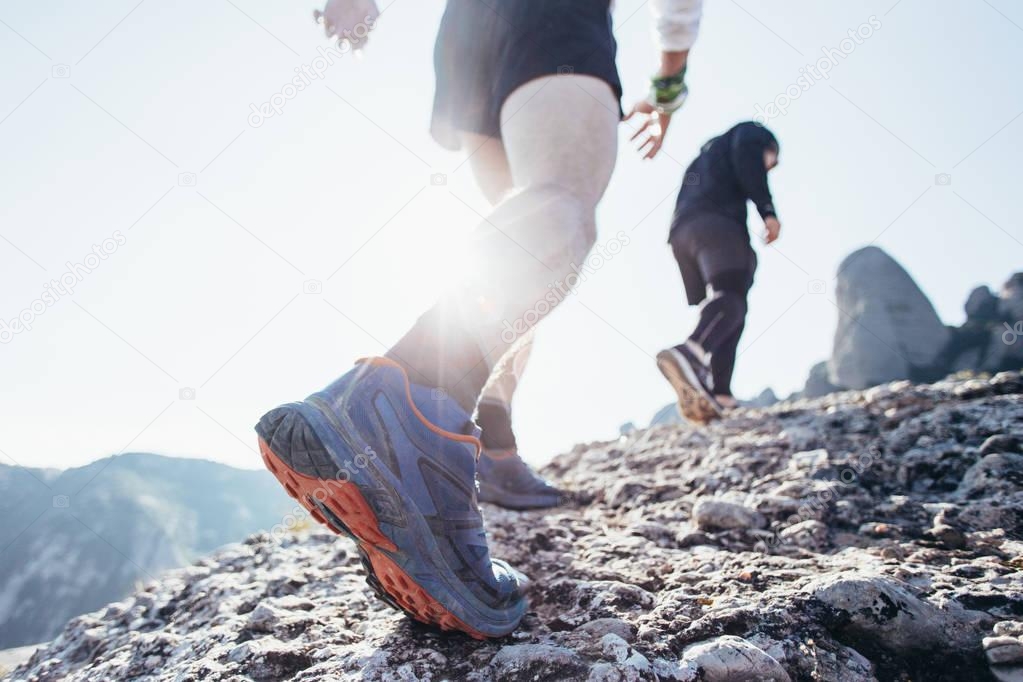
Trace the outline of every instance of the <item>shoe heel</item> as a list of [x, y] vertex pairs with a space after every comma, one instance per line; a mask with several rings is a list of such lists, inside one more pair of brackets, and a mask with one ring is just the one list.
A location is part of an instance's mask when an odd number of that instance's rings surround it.
[[310, 424], [302, 415], [296, 404], [280, 406], [263, 416], [256, 427], [261, 455], [265, 466], [278, 480], [290, 496], [295, 499], [319, 522], [337, 533], [366, 544], [395, 552], [395, 544], [381, 532], [376, 515], [356, 485], [350, 481], [347, 473], [337, 465]]
[[336, 470], [329, 453], [306, 419], [302, 416], [296, 406], [284, 405], [270, 411], [261, 418], [255, 429], [261, 440], [265, 442], [281, 462], [290, 469], [305, 476], [321, 479], [332, 478]]

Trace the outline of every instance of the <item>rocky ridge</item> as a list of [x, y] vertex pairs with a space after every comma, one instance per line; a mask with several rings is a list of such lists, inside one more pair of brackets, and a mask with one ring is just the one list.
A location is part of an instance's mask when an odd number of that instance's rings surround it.
[[580, 446], [554, 460], [545, 473], [575, 492], [558, 510], [530, 513], [485, 510], [495, 552], [531, 576], [531, 612], [516, 633], [500, 641], [481, 642], [424, 628], [378, 603], [364, 584], [357, 555], [348, 542], [319, 531], [276, 538], [262, 534], [148, 584], [131, 598], [71, 621], [60, 636], [10, 675], [15, 680], [509, 680], [836, 681], [913, 680], [1023, 681], [1023, 375], [1005, 372], [989, 379], [952, 379], [926, 386], [903, 382], [736, 412], [705, 430], [673, 424], [632, 432], [613, 442]]

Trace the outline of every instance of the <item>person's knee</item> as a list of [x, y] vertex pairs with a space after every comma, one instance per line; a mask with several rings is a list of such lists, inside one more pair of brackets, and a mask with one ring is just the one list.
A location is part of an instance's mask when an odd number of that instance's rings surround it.
[[523, 188], [518, 199], [529, 207], [529, 211], [537, 216], [533, 226], [543, 232], [539, 237], [547, 244], [554, 247], [554, 263], [548, 264], [555, 267], [582, 263], [596, 242], [595, 203], [584, 194], [562, 184], [546, 183]]

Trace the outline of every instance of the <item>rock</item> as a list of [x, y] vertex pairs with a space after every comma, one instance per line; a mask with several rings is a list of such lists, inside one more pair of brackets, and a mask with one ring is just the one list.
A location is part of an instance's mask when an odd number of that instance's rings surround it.
[[761, 680], [765, 682], [790, 682], [790, 678], [779, 662], [760, 649], [742, 638], [725, 635], [707, 642], [696, 644], [686, 648], [683, 653], [683, 661], [696, 671], [698, 679], [704, 682], [748, 682], [752, 680]]
[[242, 664], [242, 668], [248, 676], [258, 680], [289, 678], [312, 665], [312, 660], [306, 653], [272, 637], [267, 637], [243, 643], [231, 650], [227, 660]]
[[977, 645], [976, 624], [981, 616], [952, 606], [944, 610], [918, 598], [902, 585], [892, 580], [876, 576], [828, 578], [811, 585], [808, 589], [816, 601], [831, 609], [830, 619], [833, 629], [850, 636], [869, 639], [876, 645], [897, 654], [925, 651], [948, 646], [970, 649]]
[[661, 425], [676, 424], [685, 423], [678, 408], [677, 401], [663, 406], [653, 417], [650, 423], [650, 427]]
[[999, 299], [992, 292], [988, 286], [979, 286], [971, 291], [964, 306], [965, 312], [968, 319], [986, 322], [996, 320], [998, 317]]
[[588, 670], [580, 656], [571, 650], [556, 646], [540, 644], [522, 644], [502, 647], [490, 662], [495, 680], [561, 680], [581, 676]]
[[1023, 490], [1023, 455], [1008, 453], [994, 453], [986, 456], [967, 470], [957, 490], [958, 495], [965, 498], [971, 498], [979, 496], [991, 497], [998, 493], [1008, 494]]
[[267, 633], [272, 632], [274, 627], [280, 620], [280, 614], [277, 609], [265, 603], [260, 603], [250, 614], [248, 621], [248, 628], [253, 631]]
[[1010, 664], [1023, 663], [1023, 644], [1018, 637], [998, 636], [1000, 637], [988, 637], [983, 640], [983, 645], [987, 657], [990, 663], [999, 665]]
[[778, 534], [782, 541], [805, 549], [816, 550], [824, 547], [827, 543], [829, 530], [827, 525], [817, 520], [810, 519], [784, 529]]
[[530, 577], [530, 611], [520, 627], [506, 638], [484, 642], [418, 625], [376, 599], [366, 584], [358, 554], [349, 541], [319, 529], [277, 538], [264, 533], [223, 548], [191, 567], [166, 573], [123, 601], [75, 619], [20, 666], [11, 678], [23, 682], [295, 680], [299, 681], [364, 679], [373, 682], [525, 680], [576, 680], [705, 682], [709, 679], [781, 679], [835, 682], [1000, 680], [1019, 682], [1019, 663], [989, 664], [986, 651], [1007, 662], [1015, 650], [1005, 639], [1023, 636], [1023, 491], [1012, 484], [1023, 415], [1023, 379], [1018, 371], [987, 378], [950, 378], [929, 386], [902, 382], [738, 412], [706, 429], [664, 425], [609, 442], [583, 444], [557, 457], [543, 472], [583, 501], [551, 510], [513, 512], [488, 506], [485, 519], [492, 552]]
[[953, 550], [958, 550], [964, 548], [967, 544], [967, 540], [966, 536], [962, 531], [955, 527], [943, 524], [937, 524], [928, 531], [929, 536], [946, 548]]
[[584, 633], [596, 639], [600, 639], [609, 634], [613, 634], [628, 642], [634, 641], [636, 634], [636, 628], [627, 622], [616, 618], [599, 618], [583, 624], [576, 631], [580, 633]]
[[983, 442], [979, 450], [979, 455], [983, 457], [990, 454], [1001, 453], [1012, 453], [1023, 454], [1023, 439], [1014, 435], [1002, 434], [997, 434], [989, 437]]
[[631, 534], [643, 537], [660, 546], [664, 547], [673, 546], [675, 543], [675, 531], [662, 524], [651, 522], [642, 522], [632, 525], [626, 530]]
[[710, 531], [716, 530], [745, 529], [764, 526], [764, 520], [761, 515], [741, 505], [721, 500], [703, 498], [698, 501], [692, 511], [693, 520], [700, 529]]
[[811, 450], [818, 447], [820, 440], [819, 435], [814, 429], [804, 425], [794, 425], [786, 426], [780, 435], [789, 442], [791, 449], [796, 452]]
[[999, 293], [999, 314], [1003, 320], [1013, 322], [1023, 320], [1023, 272], [1017, 272], [1010, 277], [1003, 286]]
[[836, 286], [836, 304], [840, 312], [829, 369], [830, 381], [837, 385], [860, 389], [898, 379], [912, 378], [919, 371], [930, 371], [944, 349], [950, 333], [937, 315], [933, 306], [908, 273], [884, 251], [876, 247], [866, 247], [851, 254], [840, 264]]
[[587, 682], [619, 682], [622, 678], [621, 673], [612, 665], [608, 663], [600, 662], [591, 667], [587, 678]]
[[1017, 621], [999, 621], [994, 627], [994, 633], [998, 636], [1004, 636], [1023, 637], [1023, 622]]
[[811, 474], [828, 465], [829, 457], [829, 452], [825, 449], [817, 449], [815, 450], [797, 452], [792, 455], [789, 464], [789, 468], [797, 470], [801, 470]]
[[629, 657], [621, 664], [625, 670], [628, 680], [637, 680], [647, 676], [652, 672], [652, 666], [650, 662], [647, 658], [637, 651], [633, 651]]
[[651, 665], [657, 680], [667, 682], [696, 682], [697, 678], [697, 672], [694, 667], [688, 665], [684, 666], [678, 662], [664, 659], [655, 659]]
[[831, 382], [829, 375], [828, 363], [825, 360], [812, 366], [805, 382], [803, 390], [796, 397], [807, 399], [818, 398], [842, 389]]
[[607, 492], [606, 500], [608, 505], [613, 508], [625, 506], [638, 495], [647, 490], [646, 484], [635, 480], [623, 479], [616, 482]]
[[769, 407], [775, 404], [779, 401], [774, 391], [770, 388], [766, 388], [762, 392], [752, 399], [747, 401], [741, 401], [741, 403], [744, 407], [759, 408]]
[[628, 642], [618, 635], [613, 633], [608, 633], [601, 638], [601, 649], [602, 653], [605, 657], [618, 663], [622, 663], [630, 656], [630, 648]]

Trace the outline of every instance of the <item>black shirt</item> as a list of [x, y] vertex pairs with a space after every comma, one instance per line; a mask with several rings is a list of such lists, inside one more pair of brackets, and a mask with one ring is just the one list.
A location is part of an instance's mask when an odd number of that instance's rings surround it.
[[769, 130], [752, 122], [744, 122], [735, 126], [722, 135], [711, 140], [704, 145], [699, 156], [687, 168], [672, 221], [671, 234], [687, 222], [707, 214], [716, 214], [731, 218], [744, 225], [748, 218], [746, 200], [752, 200], [762, 218], [776, 216], [764, 162], [764, 151], [778, 148], [777, 139]]

